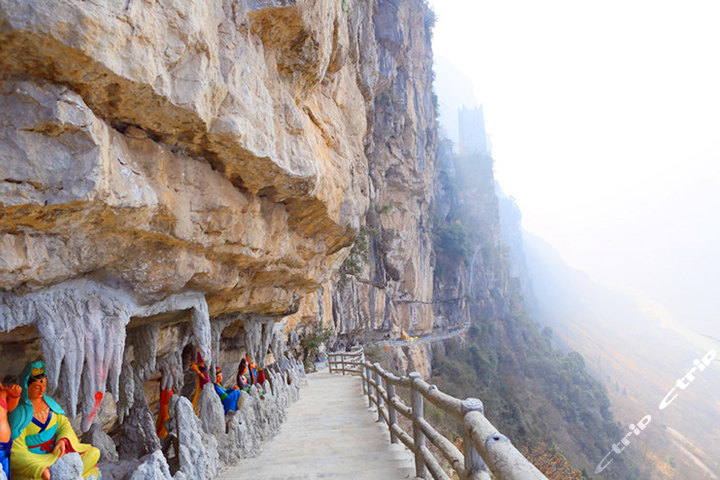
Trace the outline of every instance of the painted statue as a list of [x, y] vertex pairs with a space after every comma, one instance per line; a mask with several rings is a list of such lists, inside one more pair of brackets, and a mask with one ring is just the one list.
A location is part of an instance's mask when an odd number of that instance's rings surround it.
[[257, 379], [257, 364], [251, 361], [251, 360], [248, 354], [246, 354], [247, 366], [248, 364], [249, 385], [253, 385], [256, 383]]
[[196, 362], [191, 362], [190, 367], [196, 374], [196, 386], [192, 401], [196, 414], [199, 415], [198, 402], [200, 393], [205, 385], [211, 381], [208, 373], [207, 368], [198, 348], [196, 355]]
[[19, 402], [21, 395], [22, 389], [19, 385], [5, 386], [0, 382], [0, 467], [9, 479], [10, 472], [11, 430], [8, 421], [8, 413], [15, 409]]
[[236, 380], [237, 386], [241, 389], [246, 389], [248, 386], [247, 376], [248, 370], [247, 363], [246, 359], [242, 358], [240, 362], [238, 369]]
[[41, 360], [27, 364], [20, 378], [21, 396], [17, 408], [11, 412], [8, 418], [11, 430], [12, 445], [11, 472], [13, 480], [50, 480], [49, 467], [66, 453], [76, 452], [80, 454], [83, 464], [83, 478], [100, 475], [97, 465], [101, 452], [93, 446], [80, 443], [64, 411], [53, 399], [46, 395], [47, 383], [44, 364]]
[[265, 371], [262, 367], [258, 367], [257, 374], [257, 382], [256, 380], [257, 385], [262, 386], [264, 383], [266, 379]]
[[157, 434], [159, 439], [164, 439], [169, 434], [165, 424], [170, 419], [169, 406], [170, 400], [175, 390], [171, 387], [167, 388], [163, 388], [161, 383], [160, 390], [158, 419], [157, 421], [156, 428]]
[[237, 385], [232, 388], [226, 389], [222, 386], [223, 375], [220, 367], [216, 367], [216, 380], [214, 387], [222, 402], [225, 414], [227, 414], [232, 411], [237, 411], [238, 407], [238, 401], [240, 397], [240, 390]]

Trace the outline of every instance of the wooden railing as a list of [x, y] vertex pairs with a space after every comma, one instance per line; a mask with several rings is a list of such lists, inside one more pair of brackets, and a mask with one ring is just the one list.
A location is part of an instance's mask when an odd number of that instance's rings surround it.
[[[383, 369], [379, 363], [372, 364], [366, 360], [362, 350], [351, 352], [333, 352], [328, 355], [329, 372], [362, 376], [363, 393], [368, 397], [368, 406], [377, 406], [378, 421], [383, 420], [388, 426], [392, 443], [402, 442], [415, 456], [416, 477], [451, 480], [427, 445], [427, 440], [436, 448], [462, 480], [538, 480], [547, 478], [534, 466], [485, 418], [482, 401], [475, 398], [461, 400], [442, 392], [422, 379], [419, 373], [415, 372], [399, 377]], [[424, 401], [430, 402], [444, 412], [463, 424], [463, 451], [434, 428], [424, 417]], [[407, 406], [396, 393], [396, 387], [409, 388], [411, 405]], [[398, 413], [412, 421], [412, 434], [405, 432], [398, 423]]]
[[350, 352], [338, 352], [328, 353], [328, 365], [330, 373], [338, 373], [355, 375], [359, 375], [362, 373], [361, 368], [361, 362], [365, 360], [364, 351], [361, 349]]

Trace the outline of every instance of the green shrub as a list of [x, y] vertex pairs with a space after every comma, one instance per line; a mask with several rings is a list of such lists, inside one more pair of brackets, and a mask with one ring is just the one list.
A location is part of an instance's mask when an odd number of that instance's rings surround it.
[[445, 255], [450, 260], [458, 263], [463, 260], [469, 259], [471, 256], [470, 236], [460, 220], [456, 220], [452, 222], [436, 224], [434, 231], [436, 248], [440, 254]]
[[375, 211], [380, 215], [387, 214], [391, 212], [395, 207], [393, 204], [386, 204], [382, 206], [377, 206], [375, 207]]
[[312, 330], [308, 331], [307, 330], [300, 340], [300, 344], [303, 351], [303, 360], [306, 370], [312, 367], [314, 356], [318, 354], [320, 346], [328, 341], [334, 333], [332, 329], [324, 327], [319, 321], [313, 326]]
[[366, 227], [361, 227], [351, 249], [350, 253], [343, 263], [338, 271], [339, 278], [338, 285], [342, 288], [346, 283], [349, 276], [353, 276], [358, 277], [362, 272], [363, 266], [367, 263], [370, 247], [370, 236], [376, 236], [379, 231]]

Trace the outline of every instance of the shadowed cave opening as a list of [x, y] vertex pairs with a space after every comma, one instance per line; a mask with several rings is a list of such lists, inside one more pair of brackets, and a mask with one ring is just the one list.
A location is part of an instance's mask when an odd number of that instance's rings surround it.
[[13, 383], [17, 383], [20, 374], [27, 363], [33, 361], [42, 359], [42, 354], [39, 336], [35, 326], [25, 326], [16, 328], [8, 332], [0, 332], [0, 351], [2, 354], [2, 361], [0, 361], [0, 380], [4, 384]]

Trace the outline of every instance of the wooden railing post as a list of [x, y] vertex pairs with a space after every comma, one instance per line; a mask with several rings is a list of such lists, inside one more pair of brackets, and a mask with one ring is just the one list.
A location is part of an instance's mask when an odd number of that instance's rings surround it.
[[387, 387], [388, 403], [387, 405], [388, 411], [390, 435], [391, 443], [395, 444], [398, 443], [398, 439], [392, 428], [397, 422], [397, 412], [393, 405], [393, 403], [395, 396], [395, 385], [391, 381], [387, 381]]
[[364, 365], [360, 365], [360, 374], [362, 381], [362, 388], [363, 394], [367, 394], [368, 383], [367, 380], [367, 375], [366, 370]]
[[328, 363], [329, 373], [333, 373], [333, 368], [334, 354], [328, 354]]
[[[463, 421], [463, 435], [465, 476], [462, 480], [477, 478], [477, 475], [482, 472], [487, 472], [487, 466], [479, 454], [475, 446], [469, 429], [466, 422]], [[484, 414], [484, 407], [482, 401], [476, 398], [468, 398], [462, 401], [462, 406], [463, 418], [470, 412], [479, 412]]]
[[383, 399], [380, 388], [382, 387], [382, 377], [380, 373], [381, 367], [379, 363], [374, 364], [376, 371], [375, 370], [376, 392], [376, 397], [378, 413], [378, 422], [384, 419], [381, 408], [383, 404]]
[[413, 435], [415, 451], [415, 458], [416, 476], [422, 478], [427, 478], [428, 471], [422, 455], [422, 449], [425, 445], [425, 437], [419, 425], [419, 420], [424, 418], [424, 406], [422, 393], [416, 388], [416, 381], [421, 380], [421, 375], [417, 372], [411, 372], [409, 375], [411, 382], [412, 412], [414, 420], [413, 425]]
[[345, 375], [345, 354], [343, 353], [340, 354], [341, 358], [341, 361], [342, 375]]
[[371, 368], [366, 366], [367, 377], [368, 381], [367, 387], [368, 387], [367, 393], [368, 399], [368, 407], [371, 408], [373, 404], [372, 399], [373, 391], [373, 387], [371, 383], [370, 384], [370, 380], [372, 373], [370, 372], [372, 372]]

